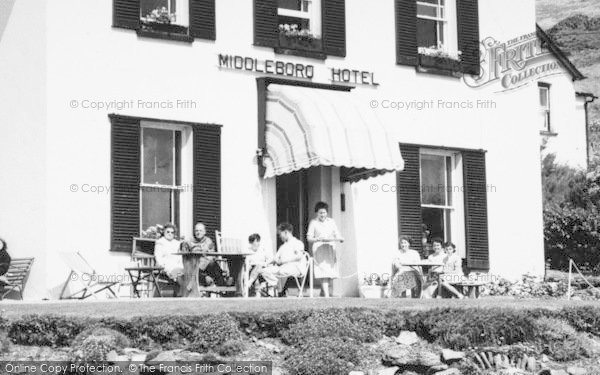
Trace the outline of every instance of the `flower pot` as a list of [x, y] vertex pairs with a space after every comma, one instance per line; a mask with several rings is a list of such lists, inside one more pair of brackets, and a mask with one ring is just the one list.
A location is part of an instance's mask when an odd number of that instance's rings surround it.
[[284, 33], [279, 33], [279, 47], [289, 49], [295, 50], [314, 51], [322, 51], [322, 40], [311, 37], [304, 36], [288, 35]]
[[143, 22], [141, 25], [143, 30], [158, 32], [168, 33], [181, 34], [188, 34], [188, 28], [184, 26], [169, 23], [151, 22]]
[[360, 296], [363, 298], [383, 298], [384, 296], [385, 291], [385, 287], [376, 285], [363, 285], [359, 287], [360, 292]]
[[437, 56], [433, 56], [421, 54], [419, 56], [419, 65], [423, 67], [435, 68], [440, 69], [454, 71], [460, 71], [461, 64], [459, 60], [452, 59], [452, 58]]

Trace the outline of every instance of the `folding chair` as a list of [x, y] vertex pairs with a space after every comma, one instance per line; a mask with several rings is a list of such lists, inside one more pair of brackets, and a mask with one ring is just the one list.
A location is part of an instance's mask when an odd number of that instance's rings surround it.
[[20, 299], [23, 300], [23, 294], [34, 259], [35, 258], [16, 258], [11, 260], [7, 273], [4, 276], [7, 282], [7, 284], [0, 286], [0, 301], [9, 294], [14, 291], [19, 293]]
[[308, 279], [309, 283], [309, 295], [311, 299], [313, 296], [313, 259], [306, 251], [304, 254], [306, 267], [299, 275], [286, 277], [285, 283], [291, 278], [293, 278], [299, 291], [298, 294], [298, 298], [302, 298], [304, 295], [304, 286], [305, 288], [307, 279]]
[[[67, 279], [61, 291], [60, 299], [84, 299], [91, 296], [98, 297], [95, 295], [105, 290], [110, 292], [114, 298], [118, 298], [118, 294], [111, 288], [122, 283], [115, 281], [105, 281], [100, 278], [95, 270], [83, 256], [80, 252], [72, 253], [68, 253], [62, 252], [61, 257], [71, 270]], [[70, 283], [75, 281], [80, 281], [83, 287], [75, 292], [68, 295], [64, 295]]]

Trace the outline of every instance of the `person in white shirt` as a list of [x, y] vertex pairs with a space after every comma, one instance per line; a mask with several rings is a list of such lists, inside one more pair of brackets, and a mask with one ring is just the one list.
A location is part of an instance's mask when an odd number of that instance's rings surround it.
[[[249, 246], [249, 250], [252, 254], [247, 257], [247, 263], [250, 268], [250, 272], [249, 277], [248, 284], [251, 288], [261, 273], [264, 267], [266, 267], [272, 260], [272, 255], [267, 252], [261, 244], [261, 236], [257, 233], [253, 233], [248, 238]], [[261, 295], [257, 291], [257, 296]]]
[[156, 262], [156, 264], [163, 267], [166, 274], [169, 278], [177, 282], [180, 289], [183, 282], [183, 278], [184, 270], [181, 256], [174, 254], [180, 251], [180, 241], [175, 239], [176, 227], [172, 224], [168, 223], [164, 227], [163, 237], [156, 241], [155, 246], [154, 255]]
[[288, 223], [283, 223], [278, 226], [278, 233], [280, 238], [283, 243], [279, 248], [273, 261], [261, 271], [261, 275], [266, 282], [268, 286], [277, 287], [280, 296], [285, 296], [285, 292], [284, 288], [288, 277], [295, 276], [301, 276], [306, 269], [306, 265], [305, 247], [303, 242], [293, 236], [293, 226]]
[[[450, 292], [459, 299], [465, 297], [455, 288], [450, 284], [449, 273], [451, 268], [454, 270], [456, 266], [456, 258], [450, 256], [453, 254], [447, 254], [444, 250], [441, 238], [434, 238], [432, 241], [433, 249], [434, 253], [428, 257], [428, 260], [433, 263], [441, 263], [445, 265], [433, 267], [430, 271], [430, 279], [434, 280], [427, 288], [425, 294], [427, 296], [433, 296], [438, 289], [438, 283], [441, 283], [442, 287]], [[451, 260], [452, 264], [447, 263]], [[454, 250], [454, 246], [452, 243], [452, 247]]]

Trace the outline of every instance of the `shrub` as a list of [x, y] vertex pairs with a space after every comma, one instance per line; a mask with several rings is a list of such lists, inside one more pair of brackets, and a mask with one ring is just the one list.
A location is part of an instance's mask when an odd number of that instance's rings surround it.
[[561, 310], [560, 315], [574, 327], [577, 331], [590, 333], [600, 337], [600, 309], [590, 306], [585, 306], [581, 307], [566, 307]]
[[71, 340], [85, 328], [88, 324], [86, 319], [65, 316], [49, 315], [39, 315], [34, 314], [22, 316], [11, 323], [8, 332], [10, 339], [17, 344], [24, 345], [53, 346], [51, 347], [62, 346], [68, 346]]
[[579, 333], [564, 320], [553, 318], [541, 318], [535, 322], [536, 328], [535, 339], [536, 343], [543, 352], [558, 361], [568, 361], [580, 359], [582, 357], [589, 357], [591, 354], [589, 350], [587, 338]]
[[115, 347], [120, 349], [122, 348], [129, 347], [131, 344], [129, 339], [123, 334], [113, 329], [101, 326], [93, 326], [85, 329], [75, 337], [70, 346], [76, 347], [81, 346], [85, 340], [92, 336], [99, 337], [107, 337], [113, 342]]
[[444, 346], [460, 350], [474, 347], [498, 345], [509, 345], [527, 341], [528, 338], [533, 336], [534, 329], [533, 320], [524, 312], [507, 309], [451, 309], [435, 309], [411, 314], [407, 318], [407, 327], [429, 341], [434, 341]]
[[286, 359], [284, 365], [290, 375], [346, 375], [357, 366], [357, 359], [363, 357], [363, 349], [360, 344], [351, 339], [336, 337], [326, 337], [322, 336], [305, 341], [301, 348], [295, 348], [286, 353]]
[[241, 340], [229, 340], [217, 347], [217, 353], [223, 356], [233, 356], [242, 353], [246, 348], [246, 343]]
[[82, 335], [75, 340], [71, 353], [72, 361], [77, 362], [99, 362], [106, 361], [108, 353], [113, 350], [117, 350], [123, 348], [123, 344], [127, 343], [128, 340], [122, 335], [112, 330], [104, 328], [96, 328], [94, 331], [90, 330], [90, 334]]
[[240, 326], [243, 331], [250, 335], [262, 338], [268, 337], [275, 338], [281, 337], [282, 333], [288, 329], [291, 324], [295, 324], [306, 320], [313, 312], [310, 310], [297, 310], [278, 313], [232, 313], [231, 315], [237, 319]]
[[236, 321], [228, 314], [222, 315], [209, 315], [196, 322], [193, 341], [190, 346], [190, 349], [197, 352], [203, 352], [212, 349], [214, 349], [228, 341], [235, 340], [241, 340], [242, 334]]
[[[353, 339], [361, 343], [374, 342], [381, 338], [383, 333], [383, 328], [373, 324], [367, 323], [363, 320], [359, 319], [356, 312], [348, 314], [342, 310], [334, 309], [322, 311], [316, 311], [304, 321], [290, 325], [288, 330], [282, 333], [282, 337], [283, 341], [293, 346], [297, 346], [315, 337], [336, 337]], [[350, 319], [349, 315], [354, 317], [354, 322]]]

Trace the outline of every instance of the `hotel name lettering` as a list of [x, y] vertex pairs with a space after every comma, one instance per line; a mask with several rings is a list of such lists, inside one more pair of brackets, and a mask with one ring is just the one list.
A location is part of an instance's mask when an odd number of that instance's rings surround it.
[[[313, 80], [315, 72], [315, 66], [310, 64], [305, 64], [276, 60], [260, 60], [256, 58], [236, 55], [218, 54], [219, 68], [224, 68], [236, 70], [267, 74], [295, 78]], [[329, 76], [330, 82], [337, 83], [378, 86], [380, 85], [375, 80], [375, 73], [366, 71], [350, 69], [330, 68]]]

